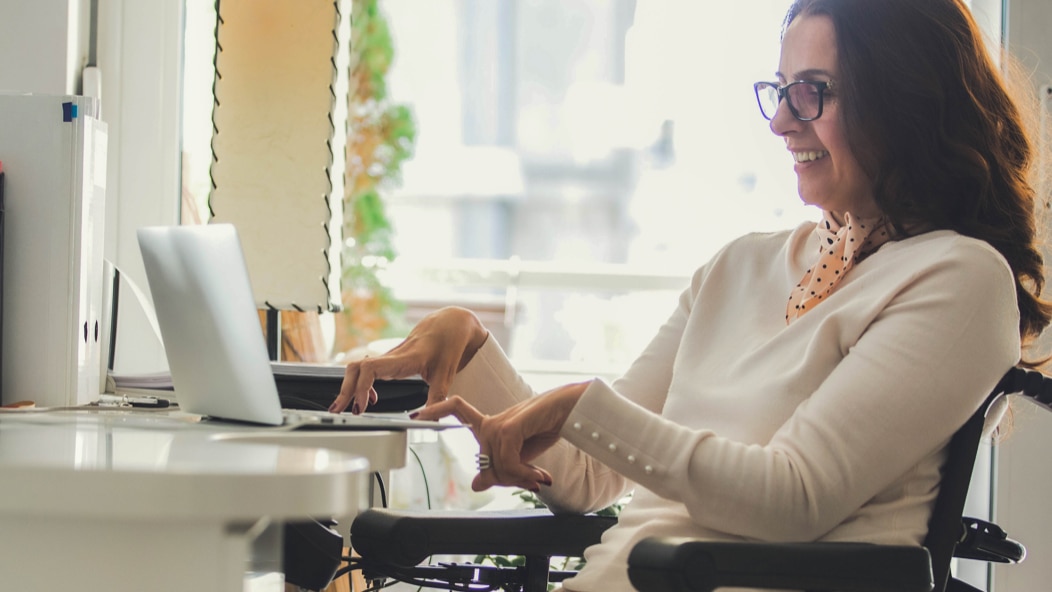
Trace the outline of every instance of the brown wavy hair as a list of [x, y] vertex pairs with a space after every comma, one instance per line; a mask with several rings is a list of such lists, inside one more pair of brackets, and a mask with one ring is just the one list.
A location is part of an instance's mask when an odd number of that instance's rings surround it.
[[987, 242], [1003, 255], [1014, 273], [1020, 316], [1020, 335], [1030, 343], [1052, 319], [1052, 304], [1040, 298], [1044, 282], [1043, 259], [1037, 242], [1036, 193], [1029, 180], [1036, 154], [1020, 106], [1011, 95], [1006, 79], [986, 49], [981, 31], [962, 0], [796, 0], [785, 17], [786, 28], [799, 15], [824, 15], [832, 19], [837, 40], [839, 107], [854, 156], [874, 182], [876, 203], [901, 235], [910, 235], [909, 228], [949, 229]]

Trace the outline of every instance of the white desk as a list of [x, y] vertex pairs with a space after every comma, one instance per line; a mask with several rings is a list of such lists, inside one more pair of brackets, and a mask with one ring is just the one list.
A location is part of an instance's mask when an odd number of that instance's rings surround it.
[[88, 414], [42, 413], [25, 415], [0, 414], [0, 581], [4, 590], [75, 590], [79, 592], [111, 592], [149, 590], [157, 592], [241, 591], [253, 541], [270, 520], [298, 519], [312, 516], [353, 515], [360, 505], [368, 464], [364, 459], [334, 450], [231, 441], [209, 429], [182, 428], [170, 417], [135, 414]]

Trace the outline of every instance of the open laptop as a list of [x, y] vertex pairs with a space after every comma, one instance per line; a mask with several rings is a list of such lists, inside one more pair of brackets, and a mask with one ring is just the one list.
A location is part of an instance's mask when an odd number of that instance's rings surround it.
[[157, 319], [180, 409], [206, 418], [272, 426], [341, 429], [397, 429], [450, 427], [437, 422], [410, 420], [406, 415], [342, 414], [282, 409], [237, 232], [232, 224], [215, 224], [202, 226], [142, 227], [137, 234]]

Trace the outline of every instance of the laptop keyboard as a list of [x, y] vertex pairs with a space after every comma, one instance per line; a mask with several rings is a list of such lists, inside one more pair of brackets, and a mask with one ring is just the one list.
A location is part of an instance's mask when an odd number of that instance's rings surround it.
[[304, 410], [282, 409], [285, 424], [331, 424], [336, 425], [354, 422], [354, 415], [350, 414], [337, 413], [321, 410]]

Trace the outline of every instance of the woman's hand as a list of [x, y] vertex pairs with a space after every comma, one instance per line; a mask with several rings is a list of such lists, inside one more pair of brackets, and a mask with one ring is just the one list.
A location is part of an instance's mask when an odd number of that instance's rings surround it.
[[328, 411], [341, 412], [349, 407], [357, 415], [377, 400], [373, 386], [374, 380], [403, 378], [419, 374], [429, 385], [427, 405], [431, 405], [445, 400], [455, 374], [467, 364], [487, 339], [488, 332], [472, 311], [456, 307], [447, 307], [430, 314], [418, 323], [403, 342], [382, 356], [366, 358], [347, 365], [340, 392]]
[[552, 476], [543, 469], [533, 466], [530, 462], [555, 444], [560, 439], [559, 432], [589, 383], [585, 382], [562, 386], [522, 402], [494, 416], [485, 416], [457, 395], [446, 400], [427, 407], [413, 417], [420, 419], [433, 420], [452, 415], [471, 428], [480, 446], [480, 454], [489, 456], [490, 466], [481, 470], [472, 483], [472, 490], [481, 491], [496, 485], [515, 486], [537, 492], [541, 484], [552, 486]]

